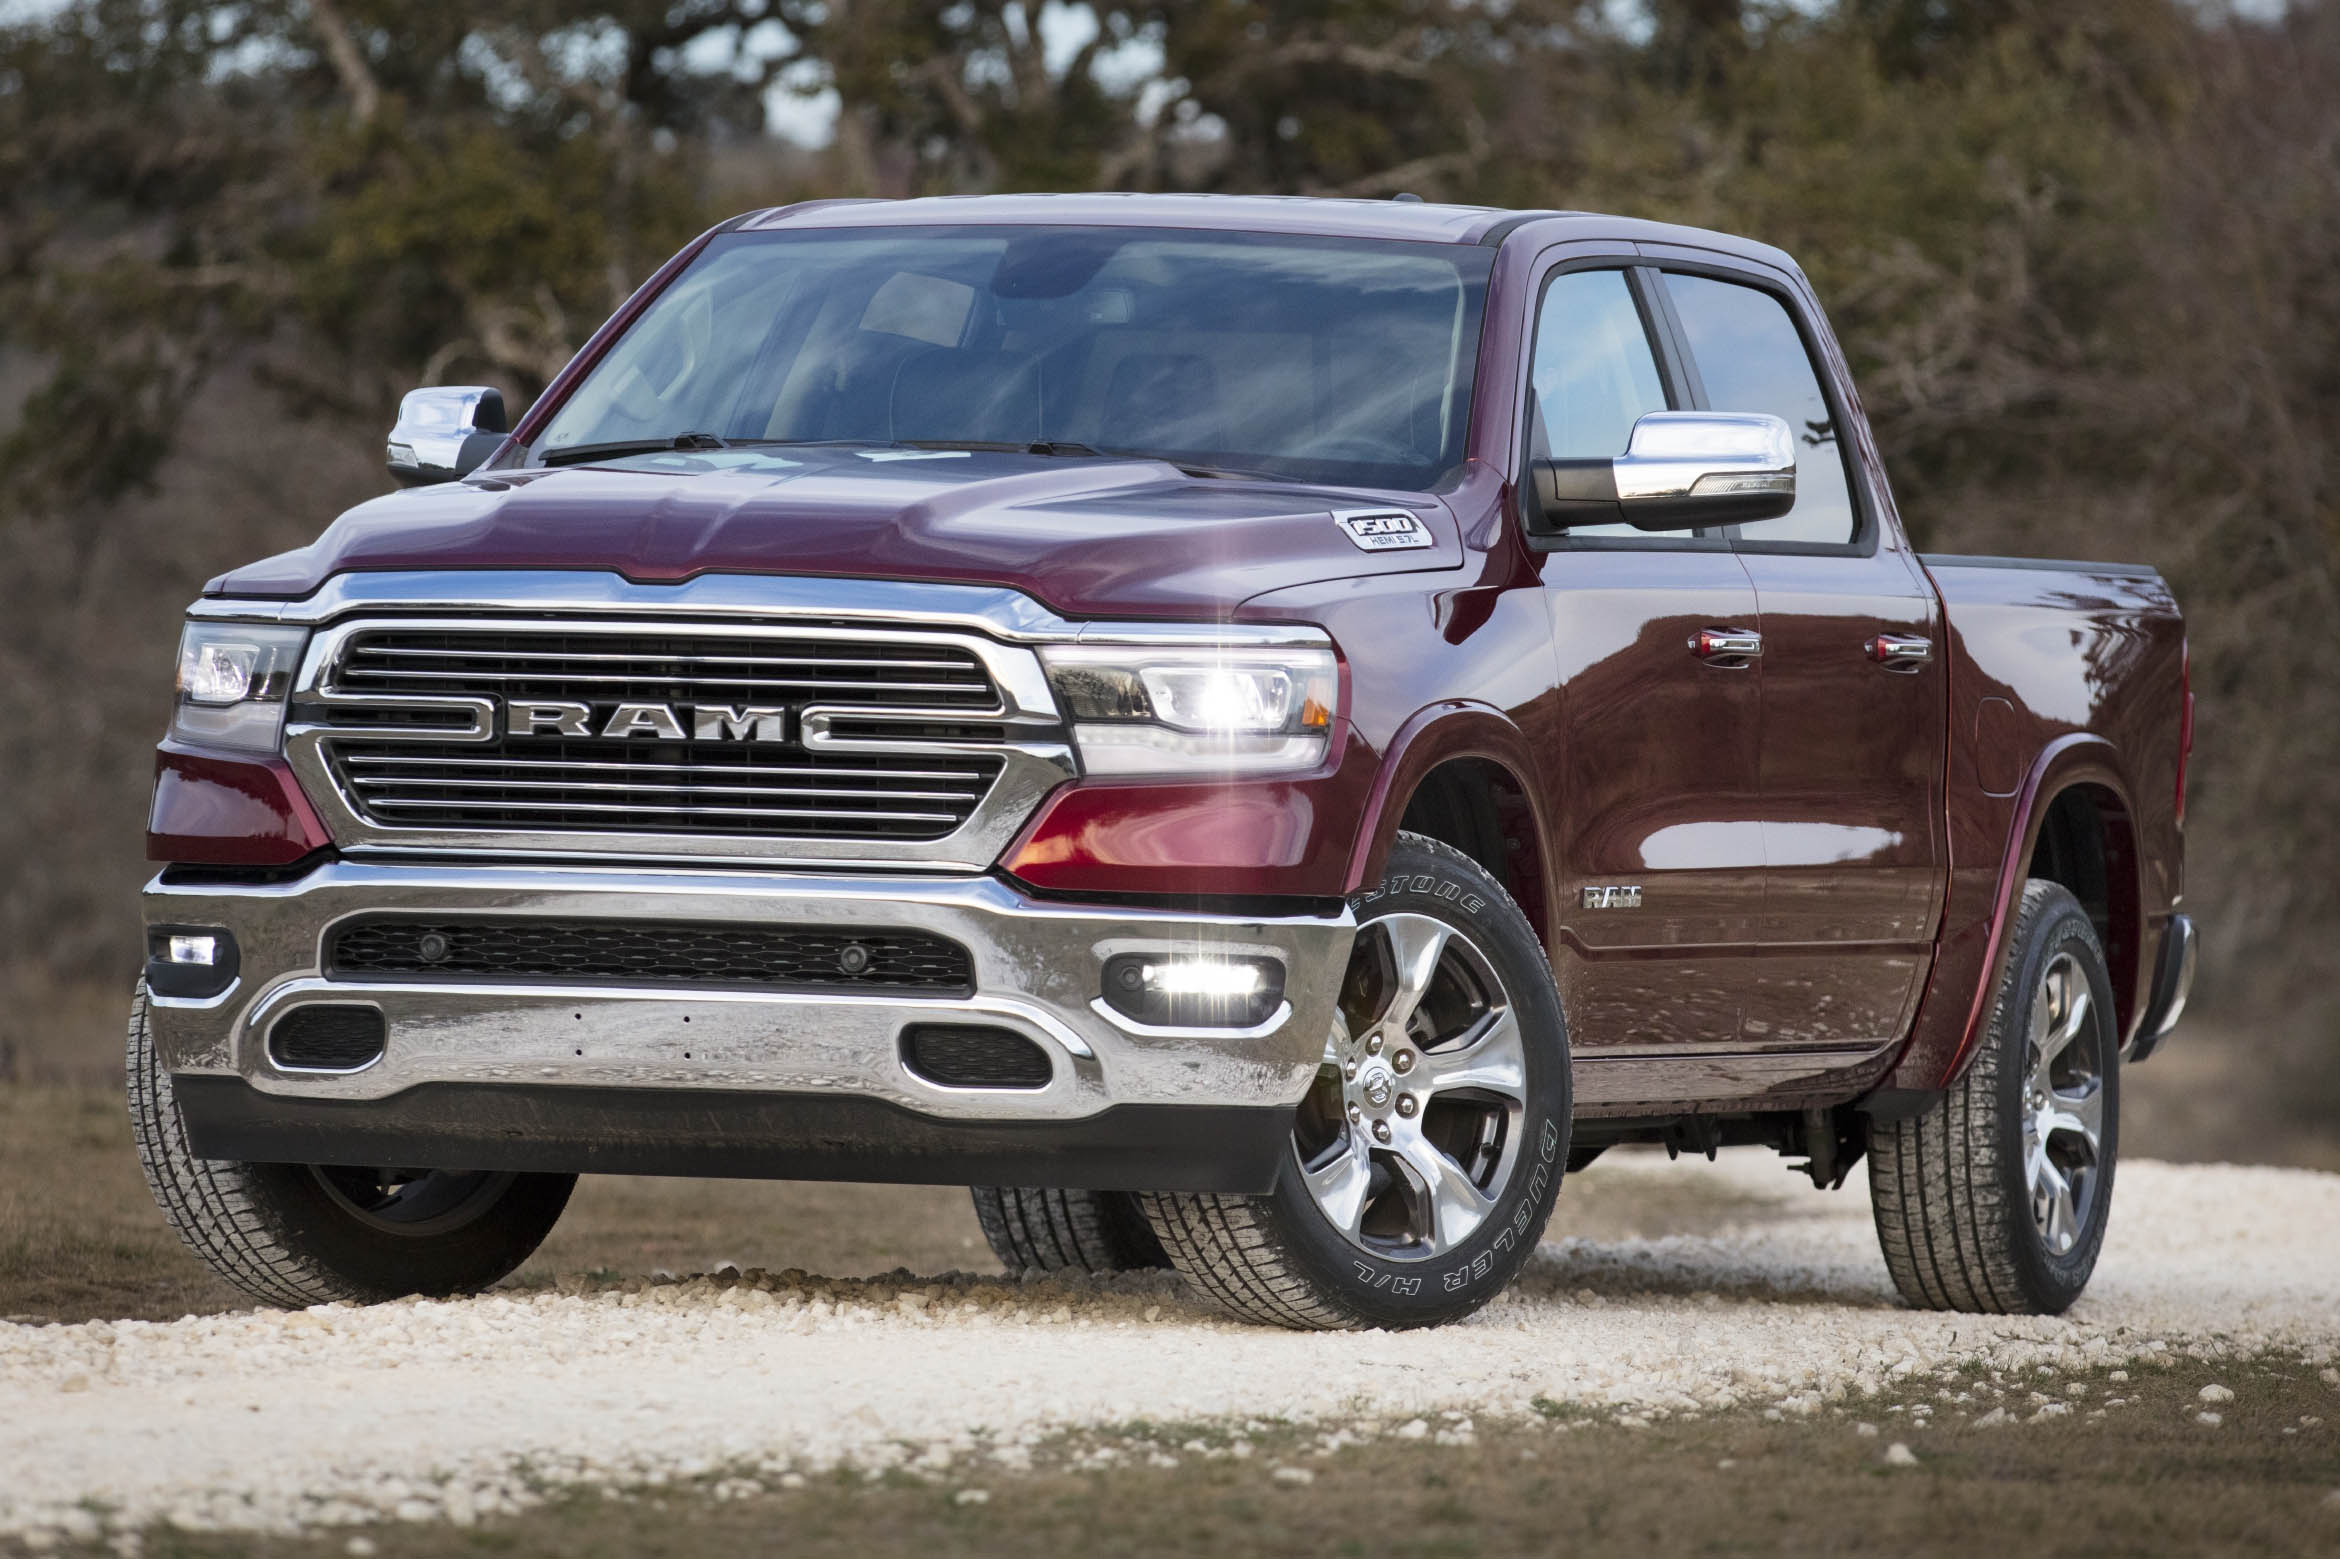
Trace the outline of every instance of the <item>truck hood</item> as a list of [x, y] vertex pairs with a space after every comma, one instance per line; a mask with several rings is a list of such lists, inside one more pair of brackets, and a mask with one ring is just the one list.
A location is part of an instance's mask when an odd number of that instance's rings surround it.
[[[613, 571], [638, 582], [671, 582], [721, 572], [987, 583], [1025, 591], [1064, 616], [1220, 617], [1259, 593], [1338, 578], [1460, 567], [1464, 557], [1456, 521], [1443, 504], [1422, 495], [1190, 476], [1160, 461], [1067, 459], [1017, 454], [794, 448], [663, 453], [583, 466], [486, 473], [464, 481], [392, 494], [349, 509], [312, 545], [221, 576], [206, 594], [275, 598], [303, 598], [336, 573], [361, 570], [516, 568]], [[1355, 509], [1410, 510], [1432, 539], [1432, 546], [1366, 553], [1331, 516]]]

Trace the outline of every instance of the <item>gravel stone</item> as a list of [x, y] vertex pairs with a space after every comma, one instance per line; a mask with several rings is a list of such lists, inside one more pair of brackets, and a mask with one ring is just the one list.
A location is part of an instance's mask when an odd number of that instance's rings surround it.
[[2198, 1393], [2198, 1399], [2204, 1403], [2219, 1404], [2234, 1401], [2235, 1394], [2231, 1389], [2221, 1384], [2216, 1383], [2203, 1386]]
[[[97, 1510], [116, 1536], [165, 1521], [195, 1532], [295, 1533], [397, 1520], [440, 1523], [518, 1513], [569, 1487], [623, 1496], [748, 1480], [789, 1489], [839, 1468], [940, 1478], [944, 1467], [1015, 1467], [998, 1449], [1145, 1420], [1261, 1432], [1271, 1418], [1324, 1437], [1461, 1435], [1469, 1413], [1483, 1442], [1545, 1401], [1615, 1424], [1744, 1409], [1837, 1432], [1863, 1399], [1916, 1386], [1953, 1388], [1999, 1424], [2053, 1373], [2295, 1350], [2319, 1367], [2340, 1356], [2340, 1176], [2267, 1168], [2125, 1163], [2110, 1237], [2089, 1294], [2061, 1318], [1918, 1313], [1899, 1307], [1879, 1254], [1860, 1172], [1835, 1196], [1798, 1186], [1767, 1152], [1731, 1149], [1715, 1163], [1613, 1153], [1589, 1175], [1731, 1209], [1718, 1233], [1604, 1241], [1567, 1237], [1569, 1197], [1515, 1289], [1464, 1324], [1433, 1332], [1298, 1334], [1216, 1320], [1159, 1271], [1023, 1281], [942, 1274], [849, 1281], [792, 1271], [610, 1283], [584, 1278], [474, 1298], [62, 1326], [0, 1325], [0, 1544], [62, 1541], [70, 1512]], [[1176, 1465], [1160, 1443], [1087, 1452], [1095, 1465]]]

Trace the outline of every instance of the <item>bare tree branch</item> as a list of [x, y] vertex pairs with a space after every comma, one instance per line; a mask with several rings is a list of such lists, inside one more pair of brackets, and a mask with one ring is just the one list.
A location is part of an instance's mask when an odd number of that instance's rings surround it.
[[328, 61], [350, 99], [352, 118], [360, 125], [370, 122], [379, 108], [380, 88], [333, 0], [310, 0], [309, 7], [311, 22], [323, 45]]

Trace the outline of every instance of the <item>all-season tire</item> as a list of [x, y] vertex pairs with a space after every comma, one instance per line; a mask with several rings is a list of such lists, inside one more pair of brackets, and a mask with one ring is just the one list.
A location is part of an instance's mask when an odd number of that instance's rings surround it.
[[[2073, 894], [2058, 884], [2034, 879], [2021, 893], [2005, 963], [1974, 1058], [1964, 1076], [1923, 1116], [1871, 1127], [1869, 1174], [1874, 1217], [1886, 1262], [1899, 1293], [1914, 1307], [1982, 1313], [2059, 1314], [2078, 1298], [2093, 1272], [2109, 1219], [2118, 1137], [2118, 1037], [2109, 972], [2093, 926]], [[2071, 1201], [2060, 1211], [2052, 1191], [2061, 1181]]]
[[1167, 1267], [1170, 1262], [1131, 1193], [1086, 1190], [976, 1186], [970, 1190], [978, 1221], [990, 1248], [1011, 1274], [1076, 1270], [1097, 1273]]
[[557, 1221], [575, 1183], [575, 1175], [438, 1172], [386, 1184], [376, 1171], [206, 1160], [191, 1153], [168, 1073], [157, 1061], [149, 1034], [149, 995], [142, 983], [135, 994], [127, 1041], [128, 1108], [145, 1177], [168, 1221], [193, 1252], [228, 1283], [263, 1303], [291, 1307], [345, 1300], [376, 1302], [417, 1294], [439, 1296], [481, 1290], [508, 1274], [535, 1250]]
[[1198, 1295], [1241, 1318], [1299, 1329], [1418, 1328], [1458, 1320], [1490, 1301], [1515, 1275], [1542, 1236], [1567, 1162], [1571, 1101], [1567, 1030], [1546, 954], [1525, 917], [1493, 876], [1455, 849], [1418, 835], [1400, 834], [1382, 883], [1352, 900], [1360, 928], [1324, 1068], [1296, 1115], [1293, 1150], [1273, 1191], [1260, 1195], [1146, 1193], [1138, 1198], [1172, 1263]]

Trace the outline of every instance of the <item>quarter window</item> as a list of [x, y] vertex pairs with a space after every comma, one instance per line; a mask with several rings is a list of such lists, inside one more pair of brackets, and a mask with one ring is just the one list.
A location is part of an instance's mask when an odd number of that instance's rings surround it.
[[1743, 540], [1843, 544], [1853, 539], [1857, 524], [1839, 430], [1806, 347], [1787, 309], [1776, 296], [1755, 287], [1688, 274], [1668, 273], [1665, 284], [1703, 385], [1709, 410], [1737, 412], [1767, 412], [1785, 419], [1798, 443], [1797, 501], [1790, 514], [1738, 528]]

